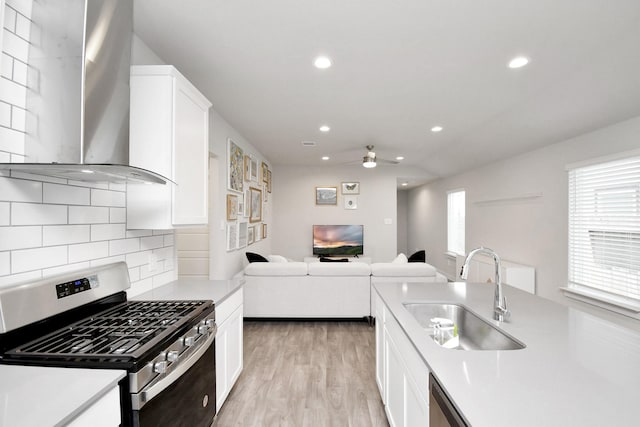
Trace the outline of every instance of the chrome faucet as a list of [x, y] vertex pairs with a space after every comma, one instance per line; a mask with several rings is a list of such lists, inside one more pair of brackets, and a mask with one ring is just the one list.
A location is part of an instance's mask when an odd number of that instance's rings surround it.
[[510, 312], [507, 308], [506, 299], [503, 294], [501, 278], [501, 264], [500, 257], [492, 249], [486, 248], [482, 246], [471, 251], [466, 258], [460, 274], [463, 280], [467, 280], [470, 261], [476, 254], [481, 253], [487, 254], [492, 256], [495, 264], [495, 279], [494, 312], [494, 320], [503, 321], [510, 316]]

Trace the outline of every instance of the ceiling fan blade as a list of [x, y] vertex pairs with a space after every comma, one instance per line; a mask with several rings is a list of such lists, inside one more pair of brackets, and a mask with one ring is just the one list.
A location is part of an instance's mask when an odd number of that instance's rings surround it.
[[377, 158], [376, 161], [378, 163], [385, 164], [389, 164], [394, 165], [399, 164], [399, 161], [383, 159]]

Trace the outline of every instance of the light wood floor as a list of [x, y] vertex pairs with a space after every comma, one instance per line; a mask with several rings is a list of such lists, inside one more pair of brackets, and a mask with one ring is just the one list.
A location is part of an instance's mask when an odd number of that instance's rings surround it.
[[388, 426], [375, 380], [375, 330], [363, 321], [352, 322], [312, 321], [244, 321], [244, 369], [218, 416], [214, 427], [239, 426]]

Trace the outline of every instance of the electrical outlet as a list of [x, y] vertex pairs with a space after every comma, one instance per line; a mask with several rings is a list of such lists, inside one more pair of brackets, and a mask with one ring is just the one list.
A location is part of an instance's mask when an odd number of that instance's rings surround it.
[[391, 225], [393, 223], [392, 218], [384, 218], [384, 224], [387, 225]]

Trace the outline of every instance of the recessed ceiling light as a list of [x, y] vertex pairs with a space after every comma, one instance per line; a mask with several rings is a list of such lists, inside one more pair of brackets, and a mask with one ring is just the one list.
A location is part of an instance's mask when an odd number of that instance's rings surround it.
[[328, 156], [323, 156], [322, 159], [323, 160], [325, 161], [330, 159], [330, 157]]
[[443, 129], [443, 127], [439, 126], [435, 126], [431, 128], [431, 131], [436, 133], [442, 131]]
[[323, 56], [318, 56], [314, 61], [314, 66], [317, 68], [322, 69], [326, 69], [332, 66], [332, 62], [329, 57]]
[[508, 67], [514, 69], [520, 68], [528, 64], [529, 60], [529, 59], [523, 56], [519, 56], [514, 58], [509, 62]]
[[322, 132], [326, 132], [330, 131], [330, 127], [326, 125], [324, 125], [319, 128], [319, 130]]
[[404, 160], [404, 157], [402, 156], [397, 156], [396, 159], [397, 160], [399, 161]]
[[400, 186], [408, 186], [408, 182], [404, 182], [400, 184], [402, 185]]

